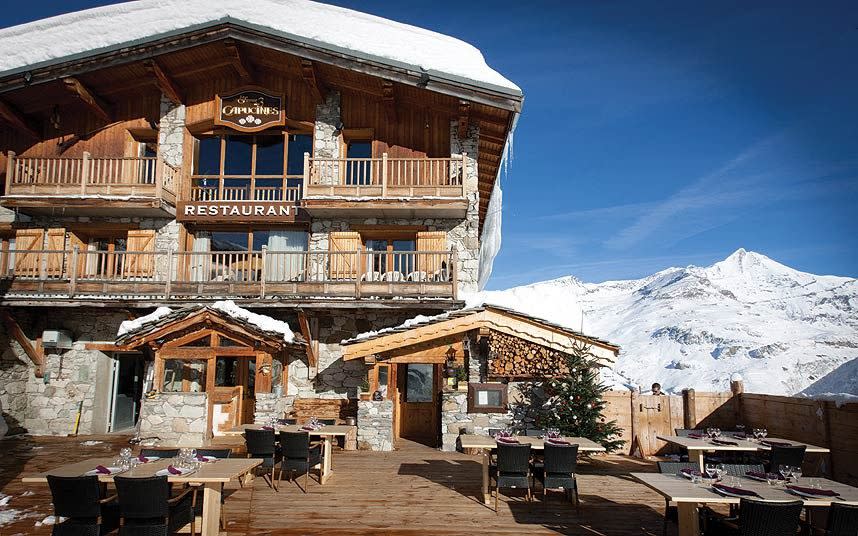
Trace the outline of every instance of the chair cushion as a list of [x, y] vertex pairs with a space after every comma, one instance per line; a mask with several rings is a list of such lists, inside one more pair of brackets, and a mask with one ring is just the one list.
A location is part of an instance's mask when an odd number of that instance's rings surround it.
[[526, 474], [516, 473], [504, 473], [496, 477], [497, 487], [502, 488], [529, 488], [530, 486], [529, 480]]

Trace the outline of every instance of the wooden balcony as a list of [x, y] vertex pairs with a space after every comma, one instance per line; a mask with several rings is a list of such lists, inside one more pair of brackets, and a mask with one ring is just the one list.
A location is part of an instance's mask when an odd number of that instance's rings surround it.
[[380, 158], [312, 158], [305, 153], [305, 188], [303, 205], [312, 216], [317, 217], [377, 215], [383, 217], [464, 217], [468, 209], [464, 186], [465, 164], [466, 155], [447, 158], [391, 158], [386, 153]]
[[0, 270], [0, 303], [76, 300], [80, 301], [119, 298], [133, 302], [198, 301], [202, 299], [231, 299], [260, 300], [273, 297], [298, 300], [335, 298], [361, 300], [383, 298], [457, 298], [456, 252], [375, 252], [366, 250], [337, 252], [319, 251], [262, 251], [184, 252], [160, 251], [139, 252], [121, 251], [84, 251], [76, 248], [72, 250], [33, 250], [4, 252]]
[[26, 214], [50, 214], [61, 208], [65, 215], [107, 216], [112, 215], [150, 217], [167, 217], [175, 214], [176, 193], [181, 171], [155, 157], [94, 157], [85, 152], [81, 158], [55, 157], [18, 157], [12, 151], [8, 153], [5, 196], [0, 199], [0, 206], [17, 209]]

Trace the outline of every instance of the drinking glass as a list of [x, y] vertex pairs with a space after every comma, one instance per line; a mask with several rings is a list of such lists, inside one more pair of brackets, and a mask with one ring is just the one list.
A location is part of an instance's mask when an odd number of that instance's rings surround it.
[[795, 483], [798, 484], [799, 480], [802, 476], [802, 469], [800, 466], [796, 466], [792, 468], [792, 476], [793, 478]]
[[767, 429], [765, 428], [761, 428], [760, 431], [760, 437], [763, 439], [765, 439], [767, 435]]
[[718, 463], [716, 467], [716, 471], [717, 477], [719, 481], [722, 480], [727, 471], [726, 470], [726, 465], [722, 463]]
[[777, 474], [775, 473], [766, 473], [766, 475], [767, 483], [771, 486], [775, 486], [778, 482]]
[[692, 484], [696, 487], [698, 487], [702, 485], [703, 480], [701, 475], [693, 474], [692, 477]]
[[716, 439], [720, 437], [722, 433], [720, 429], [718, 428], [714, 428], [713, 431], [714, 436]]
[[778, 471], [783, 478], [784, 478], [784, 482], [788, 482], [788, 479], [791, 471], [791, 467], [787, 465], [781, 465], [778, 469]]
[[705, 471], [710, 480], [713, 480], [717, 474], [717, 467], [715, 464], [707, 463], [705, 466]]

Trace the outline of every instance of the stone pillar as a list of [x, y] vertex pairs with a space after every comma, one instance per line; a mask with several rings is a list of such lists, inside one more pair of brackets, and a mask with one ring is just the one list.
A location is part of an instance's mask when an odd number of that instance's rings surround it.
[[160, 113], [158, 139], [158, 154], [166, 163], [178, 168], [182, 168], [183, 158], [184, 133], [186, 110], [184, 105], [176, 105], [162, 95], [160, 103]]
[[[330, 92], [324, 102], [316, 106], [313, 154], [313, 158], [339, 158], [340, 147], [339, 134], [337, 127], [341, 122], [340, 92]], [[323, 167], [326, 172], [319, 180], [319, 184], [333, 184], [334, 179], [338, 176], [338, 166]]]
[[161, 444], [173, 446], [201, 446], [208, 437], [207, 421], [208, 405], [206, 393], [160, 393], [151, 398], [144, 398], [141, 403], [140, 422], [140, 438], [158, 436]]
[[467, 213], [465, 219], [448, 232], [448, 240], [458, 253], [458, 276], [460, 293], [471, 293], [477, 291], [479, 275], [479, 213], [478, 166], [479, 128], [476, 124], [469, 127], [467, 134], [463, 139], [458, 136], [458, 121], [451, 121], [450, 125], [451, 147], [451, 156], [455, 157], [466, 153], [463, 182], [468, 205]]
[[393, 401], [387, 400], [379, 401], [359, 400], [358, 407], [357, 425], [358, 429], [357, 436], [358, 448], [362, 450], [383, 451], [393, 451]]
[[254, 423], [259, 424], [266, 424], [273, 414], [277, 418], [284, 418], [292, 409], [295, 397], [286, 395], [279, 395], [272, 393], [256, 393], [255, 398], [254, 419]]

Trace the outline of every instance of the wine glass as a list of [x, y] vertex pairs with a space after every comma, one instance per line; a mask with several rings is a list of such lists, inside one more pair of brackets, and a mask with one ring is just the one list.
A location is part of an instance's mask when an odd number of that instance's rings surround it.
[[783, 465], [779, 466], [778, 471], [783, 478], [784, 482], [788, 482], [788, 479], [791, 472], [791, 467], [787, 465]]
[[802, 468], [799, 466], [796, 466], [792, 467], [792, 472], [791, 474], [793, 478], [794, 483], [797, 484], [799, 483], [799, 480], [802, 476]]
[[705, 471], [710, 480], [714, 480], [716, 475], [717, 475], [717, 466], [714, 464], [708, 463], [706, 464], [705, 465]]
[[721, 463], [720, 463], [716, 465], [716, 470], [717, 478], [720, 482], [721, 481], [726, 473], [726, 468], [725, 464]]
[[766, 477], [767, 483], [771, 486], [775, 486], [778, 482], [779, 481], [778, 476], [776, 473], [766, 473]]
[[761, 428], [760, 431], [760, 437], [763, 439], [765, 439], [767, 435], [767, 429], [765, 428]]
[[720, 429], [720, 428], [715, 427], [713, 430], [714, 437], [717, 439], [721, 437], [722, 432]]

